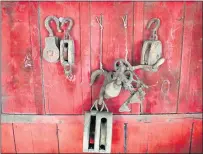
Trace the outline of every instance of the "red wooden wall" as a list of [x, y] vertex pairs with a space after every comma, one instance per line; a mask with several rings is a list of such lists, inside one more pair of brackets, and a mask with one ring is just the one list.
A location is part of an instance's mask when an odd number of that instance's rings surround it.
[[[202, 2], [1, 2], [2, 48], [1, 58], [2, 72], [2, 106], [3, 120], [1, 124], [2, 128], [2, 153], [9, 153], [41, 152], [48, 153], [82, 152], [83, 118], [84, 112], [89, 110], [92, 103], [97, 97], [103, 80], [98, 80], [96, 84], [91, 87], [89, 85], [91, 72], [99, 68], [99, 25], [94, 18], [102, 13], [104, 17], [103, 64], [105, 69], [109, 70], [113, 69], [113, 63], [116, 58], [125, 58], [125, 35], [121, 17], [128, 13], [128, 59], [134, 65], [139, 64], [140, 60], [142, 44], [149, 36], [149, 32], [146, 28], [147, 21], [155, 17], [160, 18], [161, 25], [157, 34], [163, 45], [163, 57], [167, 60], [156, 73], [145, 72], [139, 69], [136, 73], [150, 86], [143, 104], [143, 110], [141, 111], [140, 103], [131, 105], [131, 113], [118, 113], [119, 106], [129, 97], [129, 92], [124, 92], [116, 98], [107, 101], [108, 108], [115, 114], [114, 119], [113, 131], [112, 152], [145, 152], [185, 152], [202, 152]], [[76, 62], [74, 67], [75, 81], [70, 81], [65, 78], [62, 67], [59, 63], [55, 64], [46, 62], [42, 57], [45, 37], [49, 35], [44, 26], [44, 19], [49, 15], [54, 15], [58, 17], [71, 17], [75, 21], [71, 34], [75, 42], [75, 58]], [[55, 25], [51, 23], [56, 35], [63, 38], [63, 33], [57, 33]], [[127, 123], [127, 138], [124, 138], [124, 123]], [[123, 147], [126, 140], [126, 149]]]

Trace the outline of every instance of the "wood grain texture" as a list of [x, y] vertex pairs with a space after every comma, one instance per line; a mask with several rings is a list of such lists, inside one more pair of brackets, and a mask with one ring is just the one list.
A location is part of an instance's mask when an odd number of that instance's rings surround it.
[[[144, 23], [143, 18], [144, 20], [144, 2], [134, 2], [134, 26], [133, 24], [134, 30], [133, 47], [132, 64], [133, 66], [138, 65], [140, 64], [141, 54], [142, 45], [143, 41]], [[132, 104], [132, 113], [134, 114], [138, 113], [139, 114], [142, 109], [140, 104]], [[141, 70], [136, 70], [135, 72], [138, 76], [142, 77], [143, 75], [143, 71]]]
[[42, 105], [42, 99], [41, 76], [41, 69], [39, 49], [38, 31], [37, 22], [37, 10], [36, 5], [25, 2], [2, 2], [2, 30], [3, 34], [2, 41], [2, 55], [1, 59], [2, 69], [2, 99], [3, 103], [2, 110], [5, 113], [20, 113], [39, 114], [43, 113]]
[[112, 143], [111, 147], [112, 145], [111, 152], [114, 153], [124, 153], [124, 118], [121, 116], [113, 116], [113, 123], [112, 128], [113, 126], [112, 135]]
[[184, 6], [184, 2], [145, 2], [144, 9], [144, 40], [149, 39], [150, 31], [146, 29], [147, 22], [152, 18], [159, 18], [161, 22], [160, 27], [158, 31], [158, 39], [162, 42], [163, 50], [163, 56], [166, 60], [162, 66], [161, 66], [157, 72], [143, 72], [141, 78], [146, 84], [151, 87], [146, 91], [146, 97], [144, 103], [144, 113], [150, 114], [151, 113], [175, 113], [177, 104], [178, 90], [180, 74], [181, 47], [182, 47], [183, 24]]
[[67, 123], [63, 124], [58, 124], [58, 131], [59, 149], [60, 153], [82, 153], [83, 141], [83, 133], [84, 117], [82, 116], [77, 116], [73, 118], [71, 117], [70, 116], [67, 120]]
[[13, 127], [15, 134], [16, 151], [18, 153], [34, 153], [34, 148], [32, 134], [32, 127], [31, 125], [33, 124], [19, 124], [15, 123], [14, 122]]
[[[141, 115], [114, 115], [113, 120], [112, 148], [111, 153], [123, 153], [125, 140], [126, 140], [126, 153], [161, 153], [165, 152], [170, 153], [189, 153], [189, 151], [194, 152], [201, 152], [202, 148], [202, 121], [201, 116], [194, 116], [179, 114], [172, 115], [162, 116], [155, 115], [151, 116]], [[14, 138], [12, 134], [15, 134], [16, 153], [27, 153], [31, 152], [38, 153], [58, 153], [58, 151], [61, 153], [74, 153], [72, 152], [82, 153], [83, 124], [84, 120], [83, 121], [84, 116], [80, 115], [67, 115], [65, 116], [30, 116], [32, 117], [29, 122], [24, 121], [17, 120], [13, 125], [14, 133], [12, 131], [12, 123], [2, 124], [2, 135], [8, 138], [4, 144], [2, 144], [2, 149], [12, 149]], [[124, 139], [124, 124], [127, 124], [126, 134], [128, 138]]]
[[[125, 35], [122, 17], [127, 14], [128, 16], [128, 49], [129, 51], [128, 56], [128, 60], [132, 63], [132, 52], [133, 30], [133, 2], [92, 2], [91, 5], [91, 71], [99, 69], [100, 43], [100, 29], [99, 25], [96, 21], [96, 16], [103, 15], [103, 50], [102, 57], [103, 69], [110, 71], [114, 70], [113, 69], [114, 61], [119, 58], [125, 58]], [[130, 95], [128, 91], [122, 91], [118, 97], [112, 99], [106, 100], [107, 105], [110, 111], [119, 114], [118, 109]], [[92, 101], [94, 102], [99, 96], [99, 92], [101, 87], [103, 83], [103, 79], [101, 78], [93, 85], [92, 90]]]
[[167, 121], [169, 122], [159, 123], [153, 122], [149, 124], [148, 141], [148, 152], [151, 153], [189, 153], [190, 142], [190, 138], [192, 125], [192, 120], [188, 119], [176, 119], [178, 120]]
[[191, 151], [189, 152], [194, 153], [202, 153], [203, 151], [203, 146], [201, 145], [203, 145], [202, 141], [203, 143], [203, 139], [202, 126], [202, 121], [201, 119], [197, 119], [194, 121], [193, 128], [191, 142]]
[[91, 55], [90, 40], [90, 3], [88, 2], [80, 2], [80, 25], [81, 49], [81, 65], [82, 77], [81, 81], [82, 95], [83, 111], [89, 111], [91, 107], [91, 88], [90, 84], [91, 66], [90, 59]]
[[[44, 21], [47, 16], [52, 15], [59, 17], [71, 17], [74, 21], [74, 25], [71, 31], [71, 35], [74, 41], [75, 45], [75, 63], [74, 70], [75, 80], [70, 81], [65, 77], [63, 68], [60, 63], [61, 62], [55, 63], [49, 63], [43, 59], [43, 72], [45, 103], [45, 109], [47, 114], [81, 114], [83, 110], [82, 94], [81, 81], [81, 63], [80, 30], [79, 3], [75, 2], [40, 2], [39, 6], [40, 8], [40, 23], [41, 37], [42, 51], [45, 46], [44, 41], [48, 34], [48, 33], [44, 26]], [[64, 34], [56, 31], [56, 25], [51, 21], [51, 26], [54, 32], [57, 37], [63, 38]]]
[[198, 112], [202, 112], [202, 58], [202, 3], [200, 2], [186, 2], [185, 5], [185, 15], [184, 28], [183, 47], [182, 56], [181, 71], [180, 86], [179, 93], [179, 97], [178, 112], [185, 113]]
[[130, 153], [147, 153], [148, 144], [148, 133], [150, 128], [148, 123], [140, 122], [138, 122], [134, 120], [130, 116], [127, 120], [128, 125], [128, 129], [127, 134], [128, 134], [127, 143], [127, 152]]
[[1, 153], [16, 153], [15, 144], [13, 130], [12, 124], [8, 124], [5, 123], [1, 124]]
[[17, 153], [58, 153], [58, 144], [56, 124], [48, 124], [40, 123], [42, 124], [37, 123], [31, 124], [21, 124], [17, 123], [15, 124], [14, 125], [14, 130], [15, 134], [16, 144]]

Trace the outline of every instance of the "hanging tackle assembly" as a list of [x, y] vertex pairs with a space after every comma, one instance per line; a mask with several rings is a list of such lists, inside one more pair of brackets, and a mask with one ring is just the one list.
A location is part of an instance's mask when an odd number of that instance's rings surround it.
[[[130, 97], [123, 103], [119, 109], [119, 112], [129, 112], [131, 111], [128, 105], [132, 103], [137, 103], [141, 104], [141, 111], [142, 109], [142, 102], [146, 94], [144, 90], [145, 88], [149, 88], [138, 76], [135, 72], [136, 69], [142, 69], [146, 71], [154, 72], [158, 71], [159, 67], [163, 64], [165, 60], [162, 56], [162, 44], [158, 37], [157, 32], [160, 25], [160, 21], [158, 18], [154, 18], [149, 21], [147, 25], [148, 30], [154, 22], [155, 27], [151, 29], [151, 35], [149, 40], [144, 41], [142, 49], [141, 58], [141, 64], [136, 66], [132, 66], [128, 60], [128, 16], [124, 15], [122, 18], [124, 28], [125, 38], [125, 57], [122, 59], [116, 59], [114, 63], [114, 70], [110, 71], [105, 70], [102, 63], [103, 49], [103, 17], [101, 14], [100, 17], [96, 17], [96, 20], [99, 25], [100, 31], [99, 58], [99, 62], [100, 68], [92, 72], [90, 85], [92, 86], [96, 80], [99, 76], [103, 75], [105, 78], [98, 97], [94, 102], [90, 110], [85, 113], [85, 118], [83, 138], [83, 152], [94, 152], [109, 153], [111, 152], [112, 132], [112, 123], [113, 119], [112, 112], [109, 112], [108, 108], [104, 100], [116, 97], [120, 94], [122, 89], [130, 91]], [[71, 36], [70, 32], [73, 26], [73, 21], [70, 17], [62, 18], [58, 18], [54, 16], [48, 16], [45, 20], [45, 27], [49, 33], [49, 36], [45, 38], [45, 47], [43, 51], [43, 58], [47, 61], [51, 63], [55, 63], [59, 61], [63, 67], [65, 76], [70, 80], [74, 79], [73, 71], [73, 67], [75, 59], [74, 41]], [[58, 32], [62, 32], [61, 27], [68, 22], [69, 24], [68, 28], [64, 32], [64, 38], [60, 40], [58, 37], [54, 36], [53, 30], [51, 29], [49, 24], [52, 19], [56, 24]]]
[[[74, 42], [70, 34], [70, 32], [73, 26], [73, 20], [69, 17], [63, 18], [58, 19], [57, 17], [53, 16], [48, 16], [45, 20], [45, 27], [49, 33], [49, 37], [46, 37], [45, 40], [45, 47], [43, 51], [43, 58], [47, 61], [53, 63], [55, 63], [59, 61], [60, 58], [60, 62], [64, 69], [64, 73], [67, 78], [72, 81], [74, 78], [72, 68], [74, 64], [75, 55], [74, 57], [75, 51], [74, 46]], [[54, 20], [57, 26], [57, 28], [58, 32], [62, 32], [61, 27], [64, 26], [65, 23], [69, 22], [69, 25], [67, 29], [65, 30], [64, 31], [64, 37], [61, 41], [58, 37], [54, 36], [53, 31], [50, 27], [50, 25], [49, 25], [51, 20]]]

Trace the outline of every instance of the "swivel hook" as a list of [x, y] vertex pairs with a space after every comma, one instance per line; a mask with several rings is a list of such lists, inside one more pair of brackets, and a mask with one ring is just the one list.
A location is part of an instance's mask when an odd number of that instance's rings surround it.
[[150, 38], [150, 40], [157, 40], [158, 38], [157, 32], [159, 27], [160, 27], [160, 19], [156, 18], [152, 18], [148, 23], [147, 25], [147, 29], [151, 29], [150, 28], [153, 23], [156, 23], [156, 26], [151, 30], [152, 32]]
[[53, 33], [52, 29], [50, 28], [50, 24], [49, 26], [51, 20], [54, 20], [56, 24], [58, 32], [62, 32], [61, 31], [59, 24], [59, 19], [57, 17], [53, 16], [48, 16], [45, 20], [45, 27], [49, 33], [50, 38], [51, 37], [54, 36]]

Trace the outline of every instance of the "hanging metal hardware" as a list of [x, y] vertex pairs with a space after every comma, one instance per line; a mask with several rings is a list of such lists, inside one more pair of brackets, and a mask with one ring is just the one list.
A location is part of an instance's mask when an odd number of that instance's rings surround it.
[[56, 24], [58, 32], [62, 32], [61, 31], [59, 24], [59, 21], [57, 17], [53, 16], [48, 16], [45, 20], [45, 27], [49, 33], [49, 37], [46, 37], [45, 40], [45, 47], [43, 51], [43, 57], [46, 61], [54, 63], [58, 61], [59, 59], [59, 38], [55, 36], [54, 37], [53, 31], [50, 27], [50, 25], [49, 25], [51, 20], [54, 20]]
[[[57, 17], [53, 16], [48, 16], [45, 20], [45, 27], [49, 33], [49, 37], [46, 37], [45, 40], [45, 47], [43, 51], [43, 57], [46, 61], [51, 62], [53, 63], [58, 62], [59, 58], [61, 64], [64, 68], [64, 73], [66, 77], [70, 80], [74, 80], [72, 79], [74, 78], [72, 68], [74, 64], [75, 58], [74, 40], [72, 38], [70, 34], [70, 32], [73, 26], [73, 21], [70, 17], [62, 18], [61, 16], [60, 21]], [[60, 28], [60, 27], [64, 26], [65, 23], [69, 22], [69, 26], [68, 27], [64, 32], [64, 37], [61, 41], [58, 37], [54, 36], [53, 31], [50, 27], [49, 25], [51, 20], [54, 20], [57, 26], [57, 28], [58, 32], [62, 32]], [[59, 45], [60, 43], [60, 47]]]
[[72, 28], [73, 24], [73, 20], [71, 18], [67, 17], [68, 18], [64, 18], [61, 23], [62, 23], [61, 26], [65, 26], [63, 25], [67, 22], [69, 22], [69, 25], [67, 29], [65, 30], [64, 35], [64, 40], [63, 38], [60, 42], [60, 60], [61, 64], [64, 68], [64, 72], [66, 76], [67, 76], [69, 80], [73, 80], [72, 67], [74, 63], [75, 57], [74, 58], [75, 53], [74, 48], [74, 42], [70, 34], [70, 32]]
[[148, 86], [144, 84], [134, 72], [134, 67], [127, 61], [123, 59], [117, 59], [114, 63], [114, 71], [109, 72], [105, 70], [98, 70], [94, 71], [91, 75], [91, 85], [93, 84], [98, 77], [98, 76], [103, 75], [105, 76], [104, 82], [101, 88], [99, 98], [95, 101], [98, 101], [98, 104], [102, 104], [103, 101], [104, 103], [104, 99], [108, 99], [116, 97], [120, 94], [121, 90], [121, 89], [128, 90], [131, 94], [131, 95], [124, 103], [121, 107], [120, 106], [119, 112], [130, 112], [130, 109], [128, 108], [128, 104], [133, 103], [142, 103], [143, 99], [144, 99], [145, 93], [143, 90], [144, 88], [148, 88]]
[[[104, 96], [105, 89], [106, 88], [102, 87], [100, 93], [100, 97], [96, 100], [94, 102], [90, 110], [90, 112], [86, 112], [85, 115], [84, 131], [83, 138], [83, 152], [94, 152], [109, 153], [111, 152], [112, 132], [112, 114], [108, 109], [105, 103], [103, 98]], [[93, 72], [93, 76], [91, 76], [91, 83], [92, 85], [95, 80], [95, 78], [99, 75], [104, 74], [109, 76], [106, 80], [105, 78], [104, 84], [107, 84], [110, 78], [109, 74], [104, 70], [103, 71], [102, 58], [102, 53], [103, 33], [103, 18], [101, 14], [100, 18], [96, 17], [97, 22], [99, 23], [100, 29], [100, 69]]]
[[96, 110], [92, 110], [89, 112], [87, 112], [86, 111], [84, 120], [85, 120], [84, 124], [83, 141], [83, 152], [87, 152], [104, 153], [110, 153], [111, 151], [112, 133], [112, 125], [113, 117], [111, 112], [103, 111], [101, 112]]
[[96, 99], [90, 110], [90, 112], [86, 112], [85, 115], [84, 129], [83, 136], [83, 152], [94, 152], [109, 153], [111, 152], [112, 134], [112, 126], [113, 116], [111, 112], [110, 113], [104, 101], [99, 99], [97, 101]]
[[158, 40], [158, 36], [157, 33], [158, 29], [160, 26], [160, 20], [158, 18], [154, 18], [150, 20], [147, 25], [147, 29], [151, 29], [150, 28], [153, 23], [156, 23], [156, 26], [152, 29], [151, 30], [151, 35], [149, 39], [149, 40], [144, 41], [144, 43], [142, 48], [141, 61], [141, 65], [136, 66], [133, 68], [138, 69], [142, 68], [146, 71], [149, 71], [154, 72], [158, 71], [159, 66], [163, 64], [165, 60], [166, 59], [162, 58], [162, 45], [161, 41]]
[[142, 103], [143, 98], [144, 100], [145, 93], [143, 90], [144, 88], [148, 88], [148, 86], [144, 84], [134, 72], [134, 71], [136, 67], [135, 66], [131, 66], [131, 64], [127, 61], [128, 51], [127, 44], [128, 46], [127, 39], [127, 15], [126, 15], [122, 18], [125, 31], [125, 50], [126, 54], [125, 55], [125, 59], [117, 59], [114, 63], [114, 70], [109, 72], [103, 69], [104, 68], [92, 72], [91, 77], [91, 86], [100, 75], [104, 75], [105, 79], [100, 91], [99, 98], [94, 102], [97, 102], [100, 106], [103, 102], [104, 104], [104, 99], [108, 99], [116, 97], [120, 94], [122, 88], [123, 89], [128, 90], [131, 94], [131, 95], [124, 103], [121, 107], [120, 106], [119, 112], [128, 112], [131, 110], [128, 108], [128, 104], [133, 103]]

